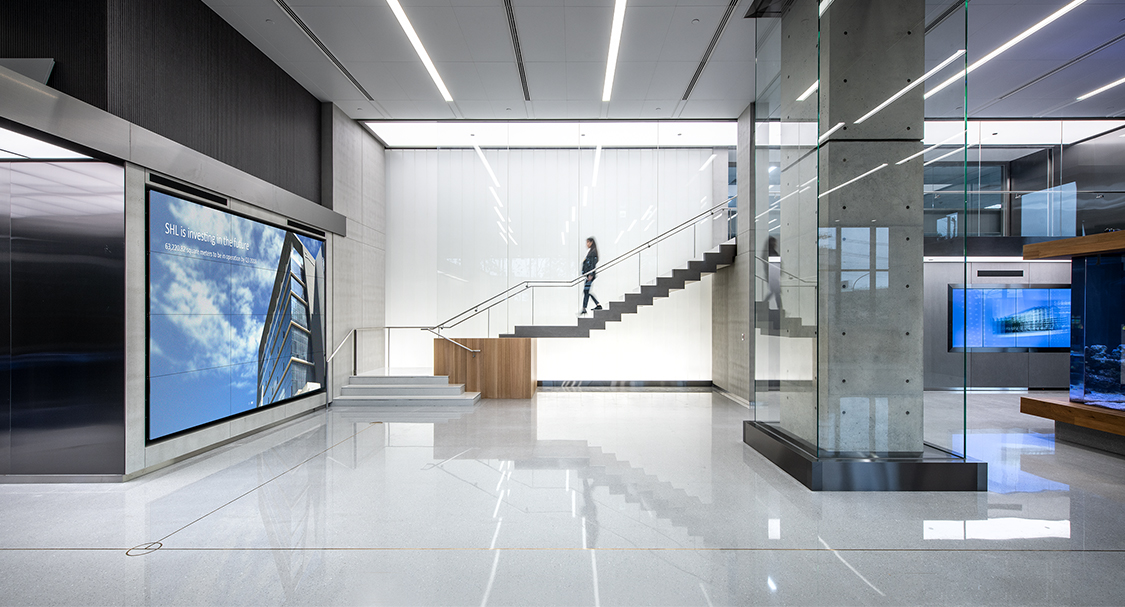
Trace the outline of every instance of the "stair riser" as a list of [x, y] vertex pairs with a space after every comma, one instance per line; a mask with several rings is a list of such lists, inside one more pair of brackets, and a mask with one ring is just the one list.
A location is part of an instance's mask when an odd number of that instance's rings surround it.
[[403, 384], [418, 385], [426, 384], [427, 385], [449, 385], [449, 381], [448, 376], [351, 376], [348, 381], [348, 385], [399, 385]]
[[373, 406], [386, 407], [390, 406], [405, 407], [428, 407], [471, 406], [477, 403], [480, 399], [479, 393], [466, 393], [463, 398], [424, 399], [426, 398], [405, 399], [390, 397], [353, 397], [341, 396], [333, 400], [333, 405], [350, 406]]
[[403, 395], [420, 396], [457, 396], [464, 392], [462, 385], [450, 386], [416, 387], [412, 386], [348, 386], [343, 386], [341, 391], [343, 395], [352, 396], [399, 396]]

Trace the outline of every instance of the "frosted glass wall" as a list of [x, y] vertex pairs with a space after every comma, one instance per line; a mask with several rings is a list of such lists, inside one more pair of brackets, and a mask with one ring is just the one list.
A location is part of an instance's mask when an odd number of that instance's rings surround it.
[[[728, 186], [728, 148], [625, 149], [468, 149], [388, 149], [386, 159], [388, 219], [387, 326], [412, 327], [436, 325], [508, 288], [529, 280], [568, 280], [579, 276], [587, 236], [596, 237], [602, 264], [724, 201]], [[686, 289], [642, 315], [627, 317], [596, 338], [598, 358], [613, 357], [597, 365], [597, 379], [710, 379], [710, 282], [705, 289]], [[614, 268], [599, 272], [592, 292], [603, 302], [614, 301], [710, 250], [725, 238], [725, 221], [694, 226]], [[512, 331], [515, 325], [573, 325], [581, 305], [581, 286], [566, 288], [536, 288], [443, 332], [450, 337], [492, 337]], [[572, 363], [593, 342], [546, 344], [540, 339], [539, 379], [593, 379], [591, 367]], [[415, 329], [391, 329], [389, 354], [392, 367], [432, 368], [432, 336]], [[646, 366], [637, 361], [662, 359]]]

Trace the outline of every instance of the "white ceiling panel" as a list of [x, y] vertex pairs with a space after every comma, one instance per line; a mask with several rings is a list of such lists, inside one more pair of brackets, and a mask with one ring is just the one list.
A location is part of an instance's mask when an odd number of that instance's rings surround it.
[[672, 6], [658, 7], [634, 6], [630, 4], [627, 9], [622, 28], [622, 40], [618, 58], [619, 62], [653, 62], [660, 56], [675, 10]]
[[605, 62], [574, 62], [568, 61], [566, 65], [567, 73], [567, 100], [585, 100], [600, 103], [601, 95], [604, 87], [605, 71]]
[[392, 117], [398, 119], [450, 119], [456, 117], [451, 107], [438, 96], [436, 101], [402, 100], [389, 100], [380, 102]]
[[[630, 0], [626, 12], [613, 99], [608, 105], [600, 101], [614, 0], [514, 0], [515, 14], [532, 102], [524, 102], [503, 0], [400, 0], [407, 14], [450, 89], [456, 103], [443, 103], [437, 89], [384, 0], [287, 0], [303, 21], [376, 99], [370, 104], [272, 0], [203, 0], [319, 99], [335, 101], [352, 116], [371, 115], [381, 106], [392, 118], [450, 118], [456, 114], [484, 118], [576, 118], [735, 117], [753, 98], [757, 21], [743, 18], [750, 0], [739, 3], [687, 103], [680, 100], [728, 4], [727, 0]], [[1072, 98], [1124, 76], [1125, 42], [1118, 43], [1033, 84], [1028, 84], [1125, 32], [1125, 0], [1090, 0], [970, 75], [970, 115], [986, 117], [1109, 117], [1125, 115], [1125, 85], [1080, 103]], [[1060, 8], [1067, 0], [974, 0], [969, 15], [969, 61], [981, 57]], [[963, 45], [964, 19], [956, 14], [926, 36], [930, 66]], [[963, 111], [963, 92], [952, 86], [926, 102], [928, 116], [954, 116]], [[947, 9], [951, 0], [925, 0], [928, 21]]]
[[459, 7], [454, 9], [462, 33], [468, 45], [472, 60], [479, 62], [514, 62], [514, 53], [511, 42], [506, 13], [501, 3], [497, 0], [494, 6]]
[[711, 61], [705, 68], [691, 94], [690, 100], [747, 100], [752, 99], [754, 94], [755, 76], [754, 63], [748, 62]]
[[568, 62], [575, 61], [579, 62], [600, 61], [604, 65], [606, 61], [612, 24], [613, 6], [609, 2], [595, 6], [565, 7], [565, 58]]
[[549, 7], [516, 7], [515, 16], [519, 28], [521, 51], [525, 62], [558, 62], [566, 60], [566, 40], [564, 24], [564, 9], [559, 5]]
[[567, 66], [565, 62], [526, 62], [525, 69], [533, 101], [545, 100], [565, 100], [567, 96]]
[[487, 100], [491, 98], [483, 85], [476, 68], [477, 64], [470, 62], [456, 62], [452, 63], [438, 62], [436, 66], [453, 98], [459, 102], [463, 100]]
[[654, 72], [646, 98], [651, 99], [680, 99], [685, 91], [698, 65], [698, 59], [694, 62], [659, 62]]
[[409, 99], [422, 100], [442, 100], [441, 94], [420, 61], [416, 57], [414, 61], [404, 62], [388, 62], [383, 64], [404, 91]]
[[568, 113], [567, 102], [564, 100], [540, 100], [537, 96], [533, 96], [533, 100], [530, 104], [532, 108], [532, 114], [529, 118], [538, 119], [553, 119], [568, 118]]
[[648, 97], [649, 89], [658, 64], [654, 62], [619, 62], [616, 69], [611, 101], [626, 100], [642, 100]]
[[317, 62], [298, 62], [290, 64], [294, 70], [299, 70], [306, 82], [310, 83], [330, 99], [341, 101], [362, 100], [367, 101], [365, 97], [331, 64], [325, 61]]
[[[678, 6], [674, 12], [660, 56], [661, 62], [675, 62], [688, 61], [697, 64], [702, 58], [705, 51], [724, 12], [724, 6]], [[695, 18], [698, 22], [692, 23]]]
[[488, 99], [519, 99], [521, 105], [523, 101], [523, 93], [515, 63], [510, 62], [476, 62], [476, 71]]
[[460, 26], [455, 11], [450, 7], [403, 7], [431, 58], [435, 62], [472, 62], [473, 58]]

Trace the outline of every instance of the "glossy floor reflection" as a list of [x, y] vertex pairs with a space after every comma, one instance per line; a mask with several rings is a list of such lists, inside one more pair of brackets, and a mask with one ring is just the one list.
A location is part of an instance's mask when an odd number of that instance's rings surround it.
[[[0, 595], [4, 604], [367, 604], [403, 605], [1088, 604], [1118, 605], [1125, 594], [1125, 458], [1054, 442], [1049, 422], [1018, 413], [1018, 393], [973, 394], [969, 402], [969, 455], [990, 461], [989, 493], [811, 493], [740, 442], [746, 409], [715, 394], [678, 392], [542, 392], [528, 401], [485, 401], [473, 410], [335, 408], [314, 414], [146, 477], [120, 485], [0, 485]], [[163, 547], [144, 556], [125, 556], [128, 548], [157, 540]]]

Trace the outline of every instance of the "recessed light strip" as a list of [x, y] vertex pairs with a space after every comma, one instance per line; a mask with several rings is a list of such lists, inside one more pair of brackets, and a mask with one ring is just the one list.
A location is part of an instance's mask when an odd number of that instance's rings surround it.
[[623, 22], [627, 0], [615, 0], [610, 42], [608, 54], [602, 98], [603, 103], [610, 101], [619, 51]]
[[981, 59], [962, 70], [957, 74], [925, 94], [923, 99], [927, 99], [938, 92], [951, 85], [1020, 42], [1051, 23], [1085, 2], [1087, 0], [1074, 0], [1048, 17], [999, 47]]
[[967, 50], [961, 49], [955, 53], [937, 66], [925, 74], [920, 78], [909, 84], [894, 95], [873, 109], [862, 117], [855, 121], [856, 124], [860, 124], [880, 111], [939, 72], [965, 53]]
[[1079, 101], [1081, 101], [1101, 93], [1105, 91], [1125, 83], [1125, 77], [1112, 83], [1106, 85], [1100, 88], [1090, 92], [1076, 98]]
[[438, 88], [445, 102], [452, 102], [453, 98], [450, 94], [431, 59], [398, 0], [387, 0], [387, 2], [434, 82]]
[[822, 198], [827, 195], [862, 179], [888, 166], [888, 163], [884, 163], [879, 166], [863, 174], [848, 181], [825, 192], [819, 195], [818, 198]]

